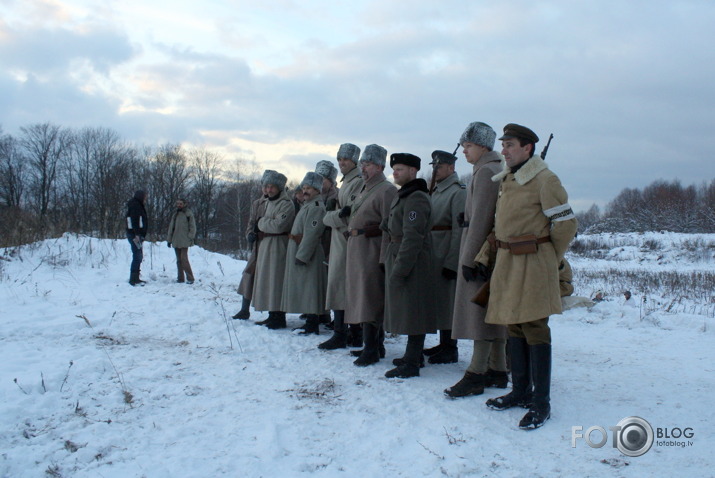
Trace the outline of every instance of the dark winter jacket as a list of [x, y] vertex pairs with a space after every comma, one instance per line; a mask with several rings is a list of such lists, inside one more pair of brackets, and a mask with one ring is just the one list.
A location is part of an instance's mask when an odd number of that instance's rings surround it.
[[142, 191], [137, 191], [132, 199], [127, 202], [127, 211], [126, 215], [127, 227], [127, 233], [132, 233], [143, 238], [146, 236], [148, 227], [148, 222], [146, 210], [144, 206], [143, 200], [146, 194]]

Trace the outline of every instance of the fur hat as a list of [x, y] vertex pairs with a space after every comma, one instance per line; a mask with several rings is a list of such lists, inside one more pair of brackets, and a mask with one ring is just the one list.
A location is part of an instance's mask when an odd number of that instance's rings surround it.
[[337, 155], [337, 159], [348, 159], [357, 164], [360, 156], [361, 149], [355, 145], [350, 143], [345, 143], [340, 146]]
[[287, 180], [286, 176], [276, 171], [272, 170], [265, 170], [261, 182], [262, 186], [270, 184], [277, 186], [282, 191], [285, 187]]
[[318, 191], [322, 191], [323, 180], [323, 176], [316, 172], [308, 172], [305, 176], [301, 183], [301, 187], [306, 186], [312, 187]]
[[416, 168], [418, 171], [420, 168], [421, 160], [418, 156], [408, 153], [393, 153], [390, 157], [390, 168], [397, 164], [402, 164], [407, 166]]
[[359, 161], [360, 162], [370, 162], [383, 167], [386, 165], [386, 161], [387, 153], [386, 149], [376, 144], [371, 144], [366, 146]]
[[467, 127], [463, 133], [458, 143], [462, 146], [465, 142], [469, 142], [483, 146], [490, 150], [493, 150], [496, 137], [496, 132], [487, 124], [480, 122], [472, 122]]
[[315, 168], [315, 172], [328, 179], [334, 184], [337, 178], [338, 169], [331, 162], [326, 160], [322, 160], [317, 163]]

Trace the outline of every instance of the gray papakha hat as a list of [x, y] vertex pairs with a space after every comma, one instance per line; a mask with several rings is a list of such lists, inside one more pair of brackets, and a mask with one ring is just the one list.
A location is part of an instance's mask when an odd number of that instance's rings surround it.
[[490, 150], [493, 150], [496, 137], [496, 132], [488, 124], [481, 122], [472, 122], [467, 127], [460, 138], [459, 144], [462, 145], [466, 142], [470, 142], [479, 145], [483, 146]]
[[265, 170], [261, 182], [263, 186], [270, 184], [277, 186], [280, 190], [284, 190], [287, 180], [286, 176], [276, 171], [272, 170]]
[[301, 187], [304, 186], [309, 186], [315, 189], [320, 192], [322, 190], [323, 180], [323, 176], [316, 172], [308, 172], [305, 176], [301, 183]]
[[387, 153], [386, 149], [376, 144], [371, 144], [366, 146], [359, 161], [360, 163], [365, 162], [370, 162], [383, 167], [386, 165], [386, 161]]
[[328, 179], [333, 183], [335, 183], [337, 176], [338, 171], [332, 162], [326, 160], [322, 160], [317, 163], [315, 168], [315, 172]]
[[350, 143], [341, 144], [337, 153], [337, 159], [348, 159], [357, 164], [358, 162], [361, 150], [358, 146]]

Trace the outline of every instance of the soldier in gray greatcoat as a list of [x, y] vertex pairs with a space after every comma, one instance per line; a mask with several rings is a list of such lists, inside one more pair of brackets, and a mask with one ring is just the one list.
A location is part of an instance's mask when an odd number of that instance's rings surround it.
[[466, 194], [466, 186], [460, 181], [455, 169], [456, 156], [448, 152], [436, 150], [432, 153], [433, 177], [436, 184], [430, 195], [432, 210], [431, 232], [432, 242], [432, 275], [434, 282], [433, 295], [438, 306], [435, 311], [440, 340], [437, 346], [424, 350], [424, 354], [428, 356], [430, 363], [437, 364], [458, 362], [457, 340], [452, 338], [452, 318], [455, 296], [457, 277], [459, 270], [459, 254], [461, 235], [461, 223], [464, 213]]
[[[329, 209], [323, 220], [324, 224], [331, 229], [331, 245], [329, 258], [328, 283], [326, 302], [326, 309], [333, 310], [334, 322], [334, 334], [328, 341], [321, 343], [318, 347], [325, 350], [344, 348], [348, 345], [347, 328], [345, 324], [345, 311], [347, 307], [346, 292], [346, 265], [347, 243], [346, 233], [351, 209], [363, 185], [359, 170], [357, 166], [361, 149], [355, 145], [348, 142], [340, 146], [337, 155], [337, 159], [340, 170], [343, 175], [342, 182], [335, 207]], [[353, 339], [349, 345], [362, 346], [362, 337], [360, 333], [358, 345]], [[360, 327], [354, 323], [351, 327]]]
[[453, 316], [452, 337], [456, 339], [469, 339], [474, 341], [472, 359], [463, 378], [456, 384], [443, 391], [451, 398], [482, 394], [485, 387], [505, 388], [508, 383], [506, 368], [506, 327], [485, 323], [486, 309], [470, 301], [487, 279], [486, 274], [479, 274], [474, 259], [494, 226], [498, 187], [490, 178], [501, 171], [502, 157], [493, 150], [497, 133], [488, 125], [480, 122], [473, 122], [467, 126], [460, 139], [466, 159], [473, 167], [471, 181], [468, 187], [460, 247], [459, 266]]
[[324, 265], [325, 257], [321, 243], [321, 239], [325, 227], [323, 221], [325, 208], [319, 197], [323, 177], [317, 173], [308, 172], [301, 183], [305, 200], [293, 223], [289, 238], [285, 267], [283, 296], [281, 310], [290, 313], [306, 313], [306, 324], [301, 328], [301, 334], [319, 334], [319, 316], [325, 312], [325, 296], [327, 277], [327, 271]]
[[286, 328], [285, 312], [281, 309], [287, 247], [289, 239], [288, 235], [291, 229], [295, 216], [295, 209], [293, 203], [285, 190], [285, 186], [287, 179], [284, 175], [274, 171], [267, 171], [263, 177], [262, 183], [268, 195], [265, 214], [257, 221], [255, 231], [261, 243], [258, 253], [253, 295], [254, 308], [258, 311], [269, 311], [269, 318], [262, 323], [270, 329]]
[[362, 324], [364, 346], [354, 364], [358, 366], [366, 366], [376, 363], [384, 353], [384, 348], [381, 342], [384, 317], [384, 303], [385, 285], [384, 260], [389, 238], [380, 228], [381, 221], [388, 216], [391, 203], [397, 192], [395, 186], [388, 182], [384, 174], [387, 151], [379, 145], [371, 144], [366, 147], [362, 154], [359, 164], [364, 182], [364, 186], [352, 206], [347, 212], [350, 218], [348, 224], [348, 242], [346, 262], [346, 294], [348, 307], [344, 316], [347, 324]]
[[[325, 160], [321, 160], [316, 165], [315, 172], [319, 174], [323, 177], [323, 182], [320, 194], [320, 198], [327, 211], [334, 211], [336, 207], [339, 191], [336, 185], [338, 171], [331, 161]], [[330, 227], [326, 227], [321, 241], [326, 259], [330, 256], [331, 245], [332, 241], [332, 232]], [[331, 322], [329, 308], [326, 313], [320, 315], [320, 322], [326, 324]]]
[[389, 378], [406, 378], [419, 376], [425, 334], [436, 332], [436, 320], [434, 315], [431, 270], [431, 248], [430, 221], [431, 207], [426, 180], [417, 177], [421, 161], [419, 157], [408, 153], [391, 154], [390, 160], [395, 184], [401, 187], [391, 204], [389, 216], [383, 219], [381, 227], [388, 233], [390, 240], [385, 257], [386, 290], [385, 295], [385, 331], [409, 336], [404, 356], [396, 362], [396, 367], [384, 374]]
[[264, 187], [262, 186], [261, 196], [253, 201], [251, 205], [249, 219], [246, 231], [246, 238], [251, 248], [251, 252], [243, 272], [238, 288], [238, 292], [242, 297], [242, 308], [232, 317], [235, 319], [246, 320], [250, 318], [250, 307], [253, 291], [258, 248], [260, 244], [255, 229], [257, 222], [265, 213], [267, 201], [267, 195]]

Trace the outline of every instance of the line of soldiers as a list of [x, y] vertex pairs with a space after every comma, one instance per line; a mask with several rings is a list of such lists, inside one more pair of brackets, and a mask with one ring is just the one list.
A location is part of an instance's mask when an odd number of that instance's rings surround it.
[[[384, 175], [388, 151], [373, 143], [362, 150], [351, 143], [341, 144], [336, 157], [343, 177], [340, 189], [336, 189], [337, 169], [328, 161], [322, 161], [300, 182], [304, 201], [298, 212], [285, 189], [286, 176], [268, 169], [262, 177], [263, 195], [253, 203], [247, 238], [254, 248], [241, 280], [242, 308], [233, 318], [248, 319], [251, 300], [256, 310], [270, 313], [260, 324], [272, 329], [286, 328], [286, 313], [303, 313], [307, 322], [296, 331], [303, 334], [319, 333], [321, 319], [333, 311], [333, 336], [318, 347], [327, 351], [357, 345], [355, 366], [370, 366], [385, 357], [384, 331], [408, 336], [404, 356], [392, 360], [395, 367], [384, 374], [389, 378], [418, 377], [427, 355], [429, 363], [453, 363], [458, 361], [457, 339], [473, 340], [472, 360], [462, 379], [444, 391], [451, 398], [482, 394], [485, 387], [507, 388], [507, 337], [511, 366], [512, 392], [487, 401], [487, 406], [498, 411], [518, 406], [529, 409], [518, 425], [526, 430], [539, 427], [550, 417], [551, 339], [548, 317], [561, 312], [559, 267], [576, 230], [576, 220], [561, 182], [534, 150], [539, 138], [531, 129], [513, 123], [503, 127], [502, 155], [494, 151], [496, 132], [482, 121], [469, 124], [458, 141], [467, 160], [473, 167], [469, 188], [461, 183], [455, 171], [456, 155], [443, 151], [432, 152], [432, 185], [417, 176], [422, 159], [410, 153], [390, 154], [394, 185]], [[439, 331], [439, 345], [424, 350], [425, 335]]]

